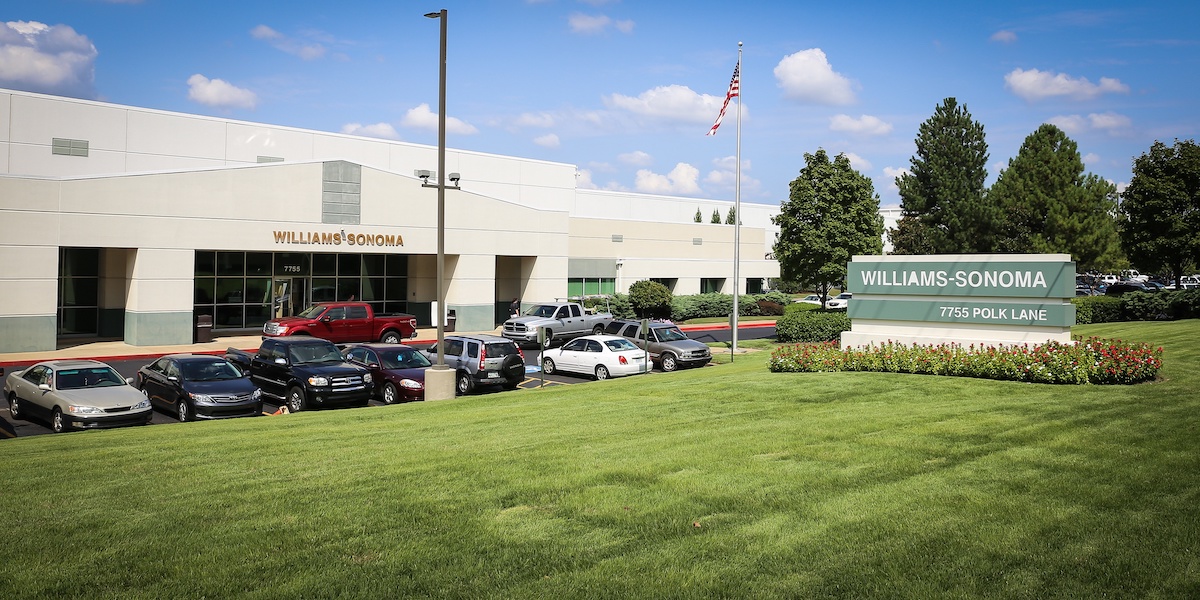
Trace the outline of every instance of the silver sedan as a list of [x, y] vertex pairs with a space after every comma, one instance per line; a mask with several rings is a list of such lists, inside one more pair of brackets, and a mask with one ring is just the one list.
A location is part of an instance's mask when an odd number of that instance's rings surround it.
[[74, 429], [97, 429], [147, 424], [153, 415], [149, 400], [109, 365], [93, 360], [59, 360], [38, 363], [26, 369], [11, 373], [5, 380], [3, 391], [14, 419], [38, 419], [49, 422], [51, 430], [57, 433]]

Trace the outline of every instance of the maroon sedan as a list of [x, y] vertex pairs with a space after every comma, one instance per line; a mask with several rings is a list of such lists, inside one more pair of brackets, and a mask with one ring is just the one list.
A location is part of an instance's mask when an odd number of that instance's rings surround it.
[[392, 404], [403, 401], [423, 400], [425, 372], [431, 365], [428, 359], [417, 350], [402, 344], [357, 344], [346, 347], [342, 353], [349, 362], [360, 364], [370, 369], [376, 392], [385, 404]]

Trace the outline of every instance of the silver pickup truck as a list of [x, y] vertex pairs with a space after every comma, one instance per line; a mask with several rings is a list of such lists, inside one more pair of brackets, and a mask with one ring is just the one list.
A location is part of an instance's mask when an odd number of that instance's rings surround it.
[[555, 341], [561, 341], [584, 335], [603, 333], [605, 328], [613, 319], [613, 315], [609, 313], [588, 314], [578, 302], [558, 302], [539, 303], [530, 307], [522, 314], [506, 320], [503, 325], [502, 336], [523, 345], [536, 345], [538, 341], [538, 328], [543, 327], [547, 330], [543, 346], [548, 348]]

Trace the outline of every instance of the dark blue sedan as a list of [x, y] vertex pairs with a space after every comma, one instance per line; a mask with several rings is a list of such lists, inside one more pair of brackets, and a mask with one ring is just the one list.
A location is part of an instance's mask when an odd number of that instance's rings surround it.
[[155, 408], [175, 413], [180, 421], [200, 419], [217, 419], [261, 415], [263, 402], [261, 392], [239, 368], [222, 357], [209, 355], [187, 354], [176, 354], [163, 357], [140, 369], [137, 374], [136, 385], [146, 396]]

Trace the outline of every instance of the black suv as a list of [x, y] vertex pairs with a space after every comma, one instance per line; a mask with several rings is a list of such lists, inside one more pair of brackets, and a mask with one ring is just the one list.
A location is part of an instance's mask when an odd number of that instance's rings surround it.
[[1158, 291], [1136, 281], [1121, 281], [1108, 285], [1104, 293], [1107, 296], [1119, 296], [1131, 292], [1141, 292], [1152, 293]]
[[[505, 389], [514, 389], [525, 379], [525, 366], [523, 354], [515, 342], [499, 336], [484, 334], [445, 336], [444, 358], [446, 365], [456, 371], [456, 389], [458, 394], [468, 394], [478, 386], [501, 386]], [[434, 344], [420, 350], [432, 363], [436, 364], [438, 345]]]

